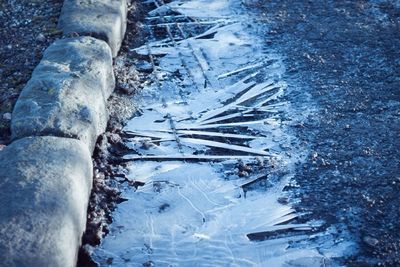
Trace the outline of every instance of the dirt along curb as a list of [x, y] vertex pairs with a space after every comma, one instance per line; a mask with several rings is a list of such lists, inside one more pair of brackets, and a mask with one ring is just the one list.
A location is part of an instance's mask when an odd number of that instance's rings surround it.
[[45, 52], [41, 61], [18, 99], [12, 115], [11, 130], [13, 142], [0, 152], [0, 241], [0, 263], [5, 266], [75, 266], [82, 235], [86, 224], [86, 214], [92, 182], [93, 168], [91, 156], [98, 136], [105, 131], [108, 118], [106, 103], [115, 86], [115, 79], [112, 68], [112, 58], [116, 56], [125, 34], [128, 0], [100, 0], [95, 2], [88, 0], [65, 0], [58, 25], [66, 38], [54, 42]]

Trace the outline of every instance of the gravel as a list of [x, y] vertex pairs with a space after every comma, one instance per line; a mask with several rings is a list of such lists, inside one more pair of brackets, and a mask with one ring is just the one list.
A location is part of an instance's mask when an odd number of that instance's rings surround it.
[[60, 37], [61, 33], [56, 27], [63, 0], [0, 0], [0, 41], [0, 144], [5, 144], [9, 142], [10, 134], [10, 122], [8, 113], [11, 113], [18, 97], [21, 91], [30, 77], [33, 70], [41, 59], [43, 51], [56, 39]]
[[344, 262], [347, 266], [398, 266], [400, 262], [400, 219], [398, 211], [400, 200], [398, 193], [400, 188], [400, 155], [399, 151], [400, 116], [400, 51], [398, 47], [398, 37], [400, 33], [400, 5], [398, 1], [364, 1], [292, 1], [282, 0], [278, 1], [248, 1], [249, 7], [258, 12], [265, 23], [265, 38], [271, 49], [275, 49], [286, 56], [287, 78], [292, 93], [289, 99], [300, 110], [307, 110], [309, 99], [317, 103], [318, 112], [311, 114], [305, 122], [293, 122], [293, 128], [301, 140], [313, 151], [304, 165], [300, 166], [295, 178], [299, 185], [298, 195], [303, 199], [298, 208], [309, 211], [323, 219], [329, 224], [344, 225], [349, 229], [359, 246], [358, 254]]

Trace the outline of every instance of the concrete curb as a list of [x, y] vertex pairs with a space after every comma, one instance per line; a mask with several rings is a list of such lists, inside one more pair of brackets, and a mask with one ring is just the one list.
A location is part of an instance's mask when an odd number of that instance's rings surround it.
[[91, 187], [93, 170], [91, 155], [97, 138], [105, 129], [107, 122], [106, 101], [114, 89], [115, 80], [112, 68], [112, 57], [116, 56], [123, 39], [126, 27], [127, 7], [127, 0], [65, 0], [59, 24], [65, 35], [77, 35], [81, 36], [55, 41], [45, 52], [41, 61], [34, 71], [30, 80], [23, 90], [17, 102], [12, 115], [12, 143], [0, 152], [0, 266], [75, 266], [82, 235], [86, 225], [86, 214]]
[[0, 199], [0, 261], [2, 266], [75, 266], [77, 258], [77, 249], [80, 243], [80, 238], [84, 231], [86, 220], [86, 211], [92, 183], [92, 167], [91, 154], [84, 144], [75, 139], [54, 137], [28, 137], [14, 142], [3, 150], [0, 154], [0, 186], [1, 190]]
[[112, 51], [113, 57], [117, 55], [125, 33], [127, 18], [127, 0], [65, 0], [58, 25], [65, 35], [69, 35], [74, 34], [90, 36], [106, 41], [109, 45]]
[[78, 37], [59, 40], [53, 43], [44, 53], [42, 60], [33, 72], [31, 78], [20, 95], [14, 108], [11, 124], [12, 139], [17, 139], [29, 136], [44, 136], [48, 135], [73, 138], [77, 138], [85, 143], [92, 152], [98, 135], [105, 131], [108, 118], [106, 107], [106, 102], [115, 86], [115, 80], [112, 68], [112, 59], [110, 47], [103, 41], [88, 37]]

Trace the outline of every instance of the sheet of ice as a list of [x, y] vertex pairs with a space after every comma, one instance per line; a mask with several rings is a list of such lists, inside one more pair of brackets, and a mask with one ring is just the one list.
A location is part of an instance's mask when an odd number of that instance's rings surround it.
[[[260, 26], [241, 6], [239, 0], [209, 0], [175, 1], [165, 4], [160, 0], [145, 2], [157, 7], [149, 13], [145, 28], [148, 32], [148, 43], [132, 50], [151, 59], [154, 71], [147, 76], [149, 81], [136, 99], [142, 106], [141, 114], [129, 121], [124, 130], [131, 136], [126, 144], [136, 152], [125, 156], [126, 160], [130, 159], [130, 179], [145, 184], [136, 190], [126, 185], [122, 196], [128, 200], [118, 205], [114, 213], [110, 231], [99, 246], [93, 249], [93, 258], [102, 266], [322, 266], [332, 259], [353, 250], [354, 244], [345, 239], [346, 233], [333, 229], [321, 230], [322, 221], [302, 221], [302, 214], [297, 213], [291, 205], [296, 200], [283, 188], [296, 185], [291, 180], [295, 166], [305, 156], [304, 149], [286, 126], [285, 118], [292, 115], [290, 103], [285, 100], [286, 83], [282, 79], [285, 69], [280, 56], [272, 51], [266, 52], [263, 37], [259, 36]], [[154, 29], [159, 29], [156, 37]]]
[[[173, 166], [181, 166], [153, 176], [151, 180], [137, 191], [127, 191], [123, 196], [129, 200], [121, 204], [115, 214], [114, 220], [113, 231], [105, 240], [96, 253], [100, 263], [105, 264], [104, 260], [110, 257], [114, 259], [113, 264], [121, 266], [125, 264], [137, 266], [150, 260], [157, 266], [169, 265], [182, 266], [253, 266], [265, 263], [276, 263], [282, 264], [287, 260], [320, 255], [315, 249], [288, 250], [288, 243], [300, 240], [307, 240], [309, 236], [302, 234], [291, 236], [286, 236], [261, 242], [250, 242], [246, 234], [263, 231], [273, 232], [276, 230], [312, 227], [312, 224], [283, 224], [287, 221], [296, 216], [293, 209], [286, 205], [279, 204], [276, 200], [281, 194], [281, 190], [286, 181], [269, 191], [262, 194], [255, 194], [244, 198], [243, 193], [237, 185], [238, 181], [227, 181], [207, 163], [199, 164], [181, 164], [177, 161]], [[140, 171], [141, 162], [132, 166], [135, 171]], [[160, 169], [165, 163], [159, 163]]]

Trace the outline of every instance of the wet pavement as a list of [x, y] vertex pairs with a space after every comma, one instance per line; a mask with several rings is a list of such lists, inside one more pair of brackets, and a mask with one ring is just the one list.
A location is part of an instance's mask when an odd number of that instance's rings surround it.
[[144, 45], [130, 47], [141, 86], [134, 98], [138, 111], [123, 129], [124, 144], [130, 149], [120, 160], [126, 163], [128, 175], [120, 178], [119, 185], [124, 201], [117, 206], [109, 232], [98, 247], [89, 247], [93, 260], [101, 266], [338, 266], [343, 265], [364, 266], [377, 264], [394, 265], [398, 262], [398, 205], [399, 165], [398, 144], [400, 105], [398, 91], [398, 75], [399, 58], [394, 41], [383, 40], [375, 34], [379, 25], [382, 36], [398, 32], [397, 6], [392, 6], [384, 17], [383, 2], [302, 3], [204, 0], [163, 2], [159, 0], [142, 2], [143, 8], [148, 11], [141, 28], [145, 41]]

